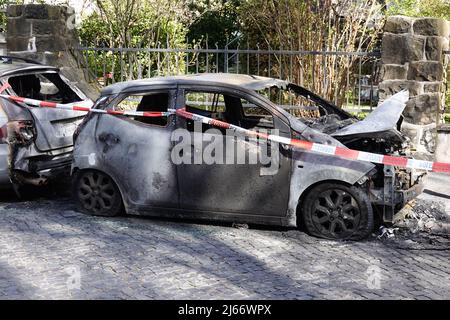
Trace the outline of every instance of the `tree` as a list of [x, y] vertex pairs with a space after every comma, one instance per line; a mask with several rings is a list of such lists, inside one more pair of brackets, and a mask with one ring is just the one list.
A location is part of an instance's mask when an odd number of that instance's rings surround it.
[[191, 43], [207, 42], [208, 46], [212, 47], [216, 45], [221, 48], [227, 46], [227, 39], [231, 39], [235, 37], [239, 34], [239, 18], [237, 10], [242, 0], [215, 0], [217, 1], [204, 0], [200, 1], [196, 0], [191, 0], [186, 2], [186, 10], [191, 13], [191, 20], [189, 24], [188, 38]]
[[[242, 30], [252, 47], [263, 46], [267, 48], [276, 49], [312, 51], [341, 51], [345, 52], [370, 51], [375, 47], [383, 22], [383, 17], [380, 13], [382, 6], [377, 0], [343, 0], [339, 1], [329, 0], [249, 0], [241, 5], [239, 9], [242, 26]], [[290, 73], [291, 63], [288, 57], [282, 57], [274, 55], [276, 62], [271, 65], [271, 73], [287, 77], [291, 76], [291, 80], [306, 86], [341, 106], [347, 93], [348, 75], [358, 64], [359, 58], [354, 56], [322, 55], [309, 55], [295, 56], [292, 75]]]
[[97, 9], [91, 16], [84, 18], [80, 31], [80, 36], [83, 41], [88, 44], [101, 43], [110, 47], [151, 46], [155, 46], [158, 42], [168, 44], [173, 47], [179, 46], [184, 40], [187, 30], [184, 23], [184, 9], [182, 0], [125, 0], [121, 1], [111, 0], [95, 0]]
[[[96, 10], [89, 16], [83, 19], [79, 34], [83, 45], [87, 46], [113, 48], [152, 48], [160, 46], [175, 48], [184, 47], [187, 30], [184, 19], [186, 19], [183, 1], [179, 0], [125, 0], [121, 1], [111, 0], [95, 0]], [[157, 75], [156, 70], [163, 70], [167, 73], [175, 73], [173, 59], [180, 63], [176, 66], [182, 69], [184, 60], [180, 53], [166, 53], [162, 60], [156, 53], [134, 52], [120, 52], [104, 51], [102, 52], [89, 52], [89, 65], [96, 75], [102, 75], [105, 70], [111, 70], [116, 81], [138, 78], [144, 76], [152, 76]], [[98, 59], [102, 63], [97, 63]]]
[[440, 18], [450, 20], [450, 0], [388, 0], [386, 4], [387, 6], [386, 15], [402, 15], [414, 17], [424, 17], [424, 16]]

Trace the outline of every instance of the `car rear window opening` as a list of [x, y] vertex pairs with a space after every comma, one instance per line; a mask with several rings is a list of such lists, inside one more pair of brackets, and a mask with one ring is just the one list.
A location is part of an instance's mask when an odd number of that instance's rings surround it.
[[63, 81], [57, 73], [36, 73], [30, 74], [9, 77], [8, 82], [11, 86], [12, 89], [17, 96], [39, 100], [48, 101], [65, 104], [82, 101], [82, 100], [70, 87], [67, 83]]

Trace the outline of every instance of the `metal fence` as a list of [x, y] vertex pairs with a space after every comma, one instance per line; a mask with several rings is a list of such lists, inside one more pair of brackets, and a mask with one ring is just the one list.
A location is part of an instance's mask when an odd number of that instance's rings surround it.
[[378, 96], [378, 80], [379, 52], [302, 51], [266, 48], [258, 48], [254, 49], [237, 47], [232, 48], [204, 47], [171, 48], [158, 46], [154, 48], [116, 48], [82, 47], [72, 48], [74, 54], [77, 58], [80, 68], [87, 69], [91, 81], [97, 81], [99, 85], [104, 86], [115, 82], [146, 78], [165, 75], [173, 75], [212, 72], [239, 73], [265, 76], [289, 80], [304, 86], [338, 104], [343, 105], [355, 112], [370, 110], [377, 104]]

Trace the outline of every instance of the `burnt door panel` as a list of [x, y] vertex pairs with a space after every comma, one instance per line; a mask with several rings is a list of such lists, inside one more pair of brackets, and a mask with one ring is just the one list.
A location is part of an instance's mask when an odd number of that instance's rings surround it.
[[[278, 216], [285, 216], [287, 207], [289, 190], [290, 164], [289, 150], [280, 149], [280, 156], [275, 164], [271, 163], [263, 164], [259, 161], [250, 163], [250, 158], [255, 159], [254, 155], [261, 151], [262, 145], [258, 145], [253, 141], [246, 141], [241, 138], [231, 136], [215, 135], [215, 139], [229, 140], [224, 143], [224, 149], [223, 164], [181, 164], [177, 166], [180, 186], [180, 204], [181, 208], [209, 211], [238, 213], [255, 215]], [[201, 134], [192, 133], [191, 146], [191, 163], [194, 163], [195, 153], [204, 152], [211, 140], [211, 134], [204, 133], [203, 138], [204, 142], [200, 145], [194, 142], [194, 138], [202, 140]], [[227, 161], [227, 144], [233, 145], [235, 161]], [[236, 157], [238, 153], [245, 154], [245, 161], [238, 162]], [[272, 173], [269, 167], [277, 168]], [[263, 143], [271, 144], [270, 142], [264, 141]], [[228, 154], [228, 159], [232, 158]]]
[[141, 207], [171, 207], [176, 208], [178, 204], [178, 198], [176, 169], [170, 158], [172, 144], [170, 139], [173, 128], [173, 116], [169, 117], [168, 126], [158, 126], [142, 123], [128, 118], [108, 115], [102, 115], [99, 120], [96, 136], [103, 167], [120, 185], [128, 204]]

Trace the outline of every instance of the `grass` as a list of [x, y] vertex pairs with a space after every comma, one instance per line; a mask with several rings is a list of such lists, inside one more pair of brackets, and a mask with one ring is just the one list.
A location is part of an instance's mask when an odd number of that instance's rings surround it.
[[352, 115], [357, 117], [360, 120], [366, 119], [364, 118], [370, 113], [368, 112], [350, 112], [351, 115], [352, 113]]

